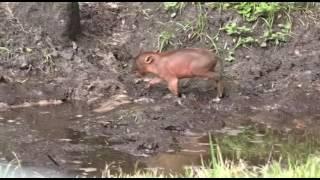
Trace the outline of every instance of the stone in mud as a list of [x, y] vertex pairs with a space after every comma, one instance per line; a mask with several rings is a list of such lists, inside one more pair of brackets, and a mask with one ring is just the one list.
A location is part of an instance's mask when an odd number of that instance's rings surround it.
[[157, 150], [159, 147], [158, 143], [154, 142], [147, 142], [140, 144], [137, 148], [137, 150], [142, 151], [142, 150], [146, 152], [147, 153], [151, 153]]
[[9, 10], [12, 12], [13, 17], [17, 19], [19, 23], [21, 23], [24, 28], [27, 32], [30, 27], [43, 30], [43, 32], [49, 35], [53, 39], [53, 43], [65, 43], [71, 40], [75, 40], [77, 36], [80, 32], [80, 20], [79, 7], [78, 2], [31, 2], [27, 3], [19, 2], [14, 2], [12, 3], [8, 3]]

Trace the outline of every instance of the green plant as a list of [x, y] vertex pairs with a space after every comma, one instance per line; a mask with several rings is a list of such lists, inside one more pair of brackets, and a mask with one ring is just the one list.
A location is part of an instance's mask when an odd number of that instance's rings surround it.
[[240, 36], [238, 39], [238, 40], [234, 48], [235, 49], [237, 49], [239, 47], [247, 47], [247, 45], [252, 44], [258, 42], [258, 40], [253, 38], [254, 37], [244, 37], [244, 38]]
[[50, 70], [53, 70], [55, 66], [55, 63], [52, 57], [51, 53], [48, 52], [48, 49], [43, 49], [45, 50], [42, 50], [43, 57], [43, 61], [42, 63], [48, 66]]
[[214, 8], [212, 9], [219, 8], [221, 7], [223, 3], [213, 2], [209, 2], [205, 3], [205, 7], [206, 6], [209, 8]]
[[176, 14], [179, 9], [179, 13], [181, 14], [182, 10], [186, 5], [185, 2], [164, 2], [164, 6], [165, 10], [169, 11], [173, 11], [173, 14], [172, 12], [171, 17], [175, 17]]
[[5, 58], [7, 60], [11, 58], [12, 54], [10, 50], [8, 48], [4, 47], [0, 47], [0, 55], [6, 56], [2, 58]]
[[164, 31], [162, 32], [161, 32], [158, 38], [158, 49], [160, 52], [166, 49], [167, 49], [168, 46], [173, 44], [172, 39], [174, 36], [174, 34], [170, 32]]
[[225, 60], [228, 62], [233, 62], [235, 59], [234, 54], [235, 56], [235, 49], [226, 49], [228, 50], [227, 53]]
[[197, 3], [198, 7], [198, 13], [199, 11], [197, 18], [195, 26], [192, 33], [191, 38], [196, 38], [201, 40], [199, 41], [202, 41], [205, 34], [205, 29], [207, 26], [208, 16], [207, 18], [207, 13], [203, 8], [201, 4], [202, 3]]
[[209, 41], [210, 43], [210, 48], [214, 48], [218, 56], [219, 54], [220, 56], [220, 49], [217, 44], [216, 41], [218, 41], [219, 37], [218, 39], [220, 33], [220, 29], [217, 34], [213, 37], [211, 37], [211, 36], [207, 34], [206, 37]]
[[286, 42], [287, 41], [289, 36], [290, 36], [292, 24], [290, 21], [288, 21], [284, 24], [278, 24], [278, 26], [280, 29], [280, 31], [274, 31], [271, 26], [268, 22], [267, 20], [263, 19], [268, 26], [268, 29], [264, 31], [264, 33], [261, 38], [262, 38], [262, 42], [260, 46], [262, 47], [266, 47], [268, 41], [272, 41], [275, 42], [276, 45], [279, 45], [281, 41], [282, 42]]
[[[259, 3], [248, 2], [238, 3], [223, 3], [212, 2], [208, 3], [193, 3], [198, 10], [197, 18], [195, 22], [187, 22], [183, 24], [178, 24], [188, 37], [188, 39], [195, 39], [201, 41], [205, 41], [210, 47], [215, 49], [219, 55], [222, 48], [225, 60], [231, 62], [235, 60], [235, 50], [242, 47], [248, 48], [252, 45], [259, 45], [262, 47], [266, 47], [268, 43], [273, 43], [277, 45], [288, 40], [292, 33], [291, 31], [292, 23], [290, 15], [291, 10], [296, 9], [293, 3], [281, 3], [273, 2], [269, 3], [265, 2]], [[216, 36], [213, 37], [208, 34], [207, 30], [208, 16], [206, 10], [202, 7], [211, 8], [219, 8], [219, 11], [228, 9], [232, 9], [239, 13], [243, 18], [244, 22], [239, 20], [239, 23], [233, 22], [229, 22], [220, 29]], [[228, 47], [220, 48], [218, 42], [220, 31], [224, 31], [228, 35], [233, 37], [233, 43], [225, 42], [224, 45], [229, 43]], [[256, 31], [256, 28], [260, 24], [264, 33], [259, 35]], [[287, 16], [287, 20], [285, 23], [277, 24], [284, 21], [282, 20]], [[261, 28], [257, 28], [259, 31]]]
[[238, 36], [237, 41], [234, 37], [235, 47], [234, 45], [231, 49], [229, 48], [228, 47], [227, 52], [225, 60], [229, 62], [231, 62], [235, 60], [234, 54], [236, 49], [240, 47], [247, 47], [247, 45], [252, 44], [257, 42], [257, 40], [248, 34], [252, 33], [252, 29], [249, 28], [245, 26], [238, 26], [237, 23], [234, 22], [228, 23], [222, 28], [220, 28], [220, 30], [224, 30], [228, 35], [233, 36]]
[[[235, 45], [229, 51], [227, 55], [227, 61], [234, 61], [233, 53], [237, 48], [242, 47], [247, 47], [247, 45], [259, 43], [261, 47], [266, 47], [269, 42], [274, 42], [276, 46], [282, 42], [286, 42], [291, 34], [291, 30], [292, 24], [291, 20], [290, 15], [291, 10], [294, 9], [293, 4], [288, 3], [284, 4], [278, 3], [265, 3], [267, 2], [260, 3], [256, 3], [247, 2], [243, 3], [229, 3], [228, 7], [236, 10], [239, 14], [243, 16], [244, 20], [250, 23], [256, 21], [257, 24], [259, 19], [263, 21], [266, 28], [263, 34], [258, 37], [248, 35], [253, 32], [253, 28], [250, 28], [245, 26], [241, 26], [234, 22], [226, 24], [221, 30], [224, 30], [228, 35], [237, 37], [238, 40], [234, 39]], [[278, 24], [275, 29], [274, 23], [276, 15], [278, 18], [284, 16], [278, 16], [281, 12], [287, 15], [288, 21], [284, 24]]]
[[183, 2], [164, 2], [164, 6], [166, 10], [176, 10], [181, 8], [185, 6], [185, 3]]
[[186, 34], [188, 34], [188, 39], [194, 39], [194, 38], [201, 41], [205, 40], [206, 36], [207, 36], [206, 31], [208, 18], [207, 16], [207, 12], [203, 9], [203, 5], [200, 3], [196, 3], [196, 5], [198, 9], [198, 13], [197, 18], [195, 22], [190, 22], [188, 21], [182, 24], [183, 23], [177, 23]]
[[213, 2], [209, 2], [205, 4], [208, 8], [216, 9], [217, 7], [219, 10], [220, 15], [222, 10], [227, 8], [228, 7], [230, 3], [225, 3]]
[[0, 47], [0, 53], [5, 52], [5, 53], [9, 53], [11, 51], [9, 49], [4, 47]]
[[247, 2], [243, 2], [245, 3], [241, 3], [234, 5], [234, 7], [237, 11], [238, 13], [242, 15], [245, 19], [246, 20], [250, 22], [257, 20], [258, 17], [269, 17], [274, 18], [275, 13], [279, 11], [281, 8], [280, 4], [275, 2], [269, 3], [263, 2], [257, 3]]
[[221, 29], [221, 30], [225, 30], [226, 31], [228, 35], [243, 35], [251, 32], [253, 31], [249, 28], [245, 26], [238, 26], [237, 23], [233, 22], [229, 23], [228, 23], [222, 28]]

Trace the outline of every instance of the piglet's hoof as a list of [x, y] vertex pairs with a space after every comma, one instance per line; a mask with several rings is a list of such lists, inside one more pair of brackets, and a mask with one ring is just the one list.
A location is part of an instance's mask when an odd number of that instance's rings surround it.
[[179, 93], [177, 97], [179, 98], [186, 99], [186, 95], [181, 93]]
[[168, 94], [164, 96], [163, 95], [163, 99], [170, 99], [174, 97], [174, 95], [170, 93]]
[[144, 88], [144, 89], [148, 90], [151, 89], [151, 85], [150, 84], [146, 84]]
[[182, 99], [178, 97], [175, 97], [174, 99], [174, 103], [175, 101], [178, 105], [183, 106], [182, 101]]

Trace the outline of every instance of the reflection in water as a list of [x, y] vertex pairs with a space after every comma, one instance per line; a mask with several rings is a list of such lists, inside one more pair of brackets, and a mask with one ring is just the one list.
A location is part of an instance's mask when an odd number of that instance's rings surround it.
[[164, 153], [158, 154], [145, 160], [144, 162], [146, 163], [147, 167], [151, 169], [153, 168], [157, 168], [162, 172], [166, 174], [176, 174], [183, 175], [184, 173], [185, 168], [192, 166], [201, 166], [203, 161], [204, 164], [208, 164], [208, 162], [206, 162], [209, 158], [210, 157], [208, 153], [198, 154], [199, 153], [178, 152], [176, 153]]
[[[245, 127], [229, 128], [227, 127], [221, 130], [213, 132], [211, 136], [214, 150], [214, 152], [217, 152], [217, 144], [221, 151], [223, 159], [227, 159], [236, 162], [240, 160], [240, 159], [245, 161], [250, 165], [264, 165], [271, 160], [279, 161], [282, 157], [282, 162], [286, 162], [288, 157], [291, 162], [302, 162], [307, 159], [309, 155], [316, 154], [320, 146], [319, 134], [311, 133], [305, 130], [293, 130], [290, 133], [272, 129], [260, 124], [253, 124]], [[211, 158], [210, 149], [209, 136], [203, 136], [201, 137], [185, 140], [185, 141], [189, 143], [181, 144], [182, 148], [181, 152], [171, 153], [165, 153], [157, 155], [144, 160], [148, 167], [160, 167], [166, 172], [183, 174], [183, 167], [190, 166], [201, 166], [202, 159], [205, 165], [209, 165], [209, 161]]]
[[14, 164], [4, 163], [0, 163], [0, 178], [67, 178], [65, 177], [70, 178], [75, 177], [73, 176], [68, 175], [49, 169], [44, 168], [36, 167], [38, 168], [30, 167], [20, 167]]
[[170, 174], [180, 175], [184, 175], [185, 169], [191, 166], [200, 166], [204, 164], [208, 165], [210, 157], [209, 148], [208, 143], [199, 143], [199, 137], [186, 137], [180, 140], [185, 143], [179, 144], [180, 151], [174, 152], [160, 153], [154, 156], [147, 158], [143, 161], [149, 169], [157, 168], [159, 172], [169, 175]]
[[[97, 114], [90, 112], [87, 106], [80, 103], [81, 104], [64, 104], [57, 106], [35, 107], [13, 109], [12, 111], [2, 112], [0, 116], [5, 120], [5, 124], [13, 128], [16, 125], [12, 122], [18, 122], [24, 125], [28, 131], [35, 133], [42, 138], [44, 142], [41, 149], [39, 150], [43, 161], [48, 161], [59, 169], [66, 169], [68, 174], [74, 174], [88, 176], [101, 176], [101, 172], [105, 167], [106, 164], [113, 164], [114, 170], [112, 172], [121, 168], [124, 172], [129, 173], [133, 172], [137, 158], [128, 154], [112, 150], [106, 144], [105, 137], [95, 137], [87, 136], [85, 132], [79, 132], [67, 127], [72, 123], [79, 121], [87, 121], [91, 118], [96, 118]], [[10, 146], [11, 141], [4, 143], [0, 143], [1, 147], [0, 152]], [[56, 150], [52, 149], [48, 146], [46, 146], [46, 142], [51, 143], [55, 143]], [[36, 165], [38, 160], [33, 160], [36, 162], [24, 162], [25, 165], [30, 164]], [[62, 152], [61, 154], [53, 153], [54, 154], [47, 153], [51, 151], [54, 152]], [[34, 146], [38, 146], [37, 144], [33, 144]], [[8, 150], [6, 153], [10, 153]], [[36, 147], [34, 150], [37, 151]]]

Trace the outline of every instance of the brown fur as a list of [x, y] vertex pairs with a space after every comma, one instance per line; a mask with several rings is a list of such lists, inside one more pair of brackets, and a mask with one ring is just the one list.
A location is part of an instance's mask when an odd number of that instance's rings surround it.
[[[198, 77], [209, 79], [215, 81], [217, 85], [218, 93], [217, 98], [221, 98], [223, 95], [223, 86], [222, 77], [223, 65], [221, 59], [214, 54], [210, 51], [206, 49], [194, 48], [187, 48], [164, 52], [144, 52], [139, 54], [135, 59], [135, 70], [139, 75], [144, 76], [150, 73], [157, 76], [156, 78], [152, 79], [149, 83], [147, 87], [149, 87], [154, 84], [157, 84], [163, 81], [167, 82], [169, 90], [176, 96], [180, 96], [178, 89], [178, 83], [179, 79]], [[220, 62], [220, 72], [216, 69], [216, 65]]]

